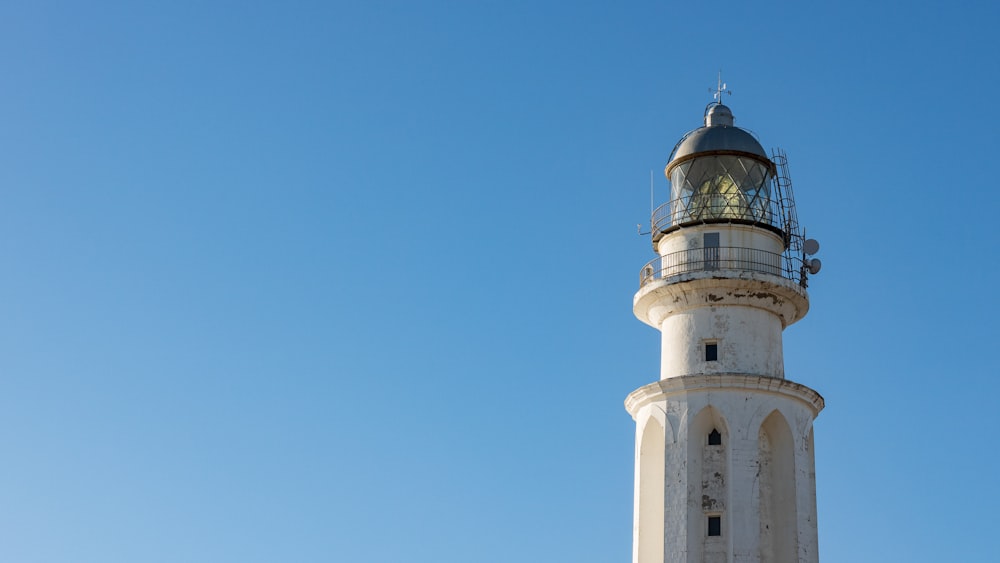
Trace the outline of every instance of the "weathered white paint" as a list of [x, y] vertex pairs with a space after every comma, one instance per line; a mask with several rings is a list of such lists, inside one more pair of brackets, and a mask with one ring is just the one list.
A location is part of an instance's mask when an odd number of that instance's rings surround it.
[[[717, 307], [713, 306], [689, 310], [667, 317], [661, 326], [662, 349], [661, 362], [661, 378], [704, 373], [741, 373], [779, 377], [784, 377], [780, 320], [774, 315], [760, 309], [749, 307]], [[705, 361], [705, 343], [717, 343], [718, 359], [714, 361]]]
[[762, 309], [778, 316], [783, 328], [805, 317], [809, 307], [808, 297], [799, 284], [791, 280], [759, 272], [736, 272], [692, 271], [668, 280], [658, 279], [644, 284], [636, 294], [633, 301], [633, 310], [638, 319], [659, 330], [664, 319], [671, 315], [681, 312], [708, 306], [744, 306]]
[[[661, 330], [662, 347], [660, 379], [685, 375], [709, 373], [740, 373], [784, 378], [782, 339], [783, 328], [803, 317], [809, 308], [805, 290], [791, 280], [765, 274], [748, 272], [737, 278], [723, 278], [712, 272], [687, 273], [678, 280], [656, 280], [643, 286], [635, 296], [634, 311], [637, 318]], [[718, 343], [718, 361], [705, 361], [704, 345], [709, 342]]]
[[732, 224], [708, 224], [686, 227], [660, 239], [657, 245], [657, 251], [662, 256], [684, 250], [703, 248], [704, 233], [719, 233], [719, 247], [754, 248], [777, 254], [783, 252], [783, 242], [780, 236], [771, 231], [746, 225]]
[[[733, 172], [750, 162], [730, 155], [752, 155], [754, 170], [785, 175], [784, 166], [764, 166], [765, 152], [752, 135], [733, 126], [731, 110], [717, 103], [706, 110], [706, 129], [691, 131], [678, 145], [667, 170], [678, 170], [672, 178], [672, 204], [653, 212], [654, 247], [659, 256], [644, 267], [632, 307], [638, 319], [661, 332], [660, 379], [633, 392], [626, 400], [626, 408], [637, 423], [633, 563], [777, 563], [818, 561], [812, 423], [824, 405], [822, 397], [809, 388], [784, 378], [782, 330], [804, 317], [810, 308], [807, 293], [791, 270], [797, 257], [782, 257], [788, 243], [798, 240], [790, 191], [775, 183], [771, 195], [781, 201], [765, 201], [769, 185], [763, 176]], [[721, 535], [708, 536], [709, 517], [721, 518]], [[715, 429], [722, 436], [722, 444], [709, 444], [709, 434]]]
[[[823, 406], [823, 399], [809, 388], [781, 378], [728, 374], [678, 376], [648, 384], [629, 395], [625, 406], [643, 432], [662, 432], [662, 438], [637, 435], [638, 443], [664, 449], [650, 453], [650, 459], [663, 460], [664, 466], [661, 472], [645, 459], [648, 449], [638, 448], [636, 463], [637, 506], [636, 547], [633, 554], [634, 563], [700, 563], [704, 562], [763, 563], [791, 561], [818, 562], [812, 441], [812, 422]], [[643, 516], [656, 526], [662, 522], [661, 552], [649, 550], [650, 537], [644, 535]], [[707, 521], [710, 514], [722, 516], [722, 536], [707, 536]], [[714, 427], [722, 434], [722, 446], [707, 446], [708, 435]], [[651, 476], [664, 478], [663, 486], [652, 485], [648, 496], [643, 488]], [[662, 505], [662, 515], [649, 516], [650, 506]]]
[[[807, 314], [809, 299], [801, 285], [765, 268], [693, 270], [689, 265], [670, 272], [665, 258], [663, 277], [646, 282], [634, 297], [634, 312], [640, 320], [660, 330], [662, 347], [660, 380], [634, 391], [625, 403], [637, 426], [633, 563], [774, 563], [818, 561], [812, 421], [823, 407], [823, 399], [809, 388], [784, 379], [782, 330]], [[703, 247], [705, 233], [719, 233], [719, 247], [751, 248], [779, 255], [784, 242], [771, 231], [744, 225], [715, 224], [686, 227], [663, 237], [657, 247], [662, 256]], [[721, 517], [721, 536], [708, 536], [708, 516]], [[708, 435], [714, 428], [723, 435], [721, 447], [708, 445]], [[719, 357], [711, 362], [705, 357], [705, 344], [716, 343]]]

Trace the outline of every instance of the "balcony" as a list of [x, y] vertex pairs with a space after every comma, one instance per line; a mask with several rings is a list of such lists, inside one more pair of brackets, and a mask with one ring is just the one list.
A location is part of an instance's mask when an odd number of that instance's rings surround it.
[[727, 247], [708, 247], [684, 250], [657, 257], [642, 268], [640, 275], [640, 288], [653, 280], [670, 278], [693, 272], [719, 271], [719, 277], [736, 277], [741, 272], [752, 272], [768, 274], [795, 281], [805, 286], [805, 277], [802, 272], [801, 261], [788, 254], [780, 254], [753, 248]]
[[780, 201], [764, 198], [748, 201], [744, 198], [726, 197], [720, 195], [708, 196], [688, 196], [672, 200], [660, 206], [652, 212], [651, 223], [654, 243], [658, 241], [663, 235], [684, 226], [709, 223], [731, 223], [752, 225], [771, 230], [783, 238], [788, 236], [788, 227], [782, 219], [784, 210]]

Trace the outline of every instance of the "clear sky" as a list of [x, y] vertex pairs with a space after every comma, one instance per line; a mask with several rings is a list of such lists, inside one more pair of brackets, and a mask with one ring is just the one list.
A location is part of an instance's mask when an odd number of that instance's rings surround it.
[[828, 405], [816, 422], [820, 554], [825, 563], [991, 561], [996, 554], [998, 341], [998, 58], [996, 2], [521, 2], [216, 2], [4, 2], [0, 16], [0, 562], [205, 562], [484, 563], [629, 561], [631, 548], [634, 424], [622, 405], [626, 394], [658, 376], [659, 339], [630, 312], [640, 267], [654, 256], [648, 239], [635, 232], [649, 217], [649, 173], [655, 171], [658, 204], [667, 197], [663, 168], [676, 139], [699, 124], [719, 69], [734, 94], [726, 100], [740, 124], [788, 153], [801, 222], [822, 245], [823, 270], [811, 284], [812, 311], [785, 333], [786, 374], [824, 394]]

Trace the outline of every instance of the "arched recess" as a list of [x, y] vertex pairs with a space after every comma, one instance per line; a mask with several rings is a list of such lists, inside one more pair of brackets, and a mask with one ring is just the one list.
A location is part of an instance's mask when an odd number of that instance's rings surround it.
[[812, 515], [813, 519], [808, 528], [808, 533], [811, 538], [816, 538], [817, 531], [816, 528], [817, 524], [816, 519], [817, 511], [816, 488], [815, 456], [814, 443], [814, 428], [810, 425], [809, 433], [806, 442], [808, 450], [807, 455], [807, 461], [809, 470], [808, 475], [809, 482], [805, 491], [808, 496], [806, 500], [807, 514]]
[[798, 561], [798, 544], [795, 460], [794, 439], [785, 417], [776, 409], [763, 421], [758, 434], [758, 451], [760, 486], [760, 538], [761, 560], [776, 563], [794, 563]]
[[664, 563], [664, 528], [665, 442], [664, 427], [652, 416], [647, 419], [643, 429], [640, 444], [638, 469], [637, 516], [637, 563]]
[[[731, 535], [731, 522], [727, 513], [728, 503], [728, 454], [731, 444], [728, 426], [723, 416], [715, 407], [708, 405], [703, 408], [689, 421], [687, 434], [688, 442], [688, 498], [697, 500], [697, 504], [689, 505], [688, 524], [688, 560], [710, 562], [728, 560], [728, 539]], [[708, 517], [720, 517], [720, 536], [709, 535]], [[710, 444], [710, 436], [714, 430], [721, 435], [721, 444]]]

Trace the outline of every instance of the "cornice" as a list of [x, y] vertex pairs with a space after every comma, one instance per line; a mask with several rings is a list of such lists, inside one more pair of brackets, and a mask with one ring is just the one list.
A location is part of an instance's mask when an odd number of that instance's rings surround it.
[[804, 385], [786, 379], [766, 376], [729, 373], [731, 374], [692, 375], [672, 377], [643, 386], [629, 394], [625, 401], [625, 408], [634, 418], [641, 407], [649, 403], [673, 397], [696, 393], [718, 391], [748, 391], [783, 396], [797, 400], [811, 408], [815, 417], [825, 407], [825, 401], [819, 393]]

